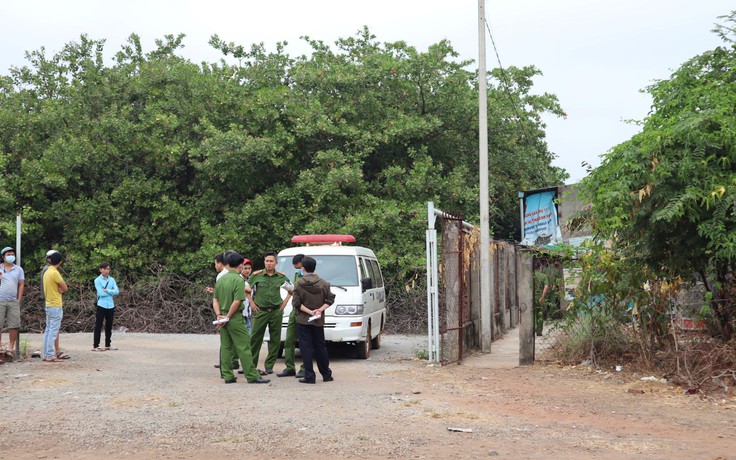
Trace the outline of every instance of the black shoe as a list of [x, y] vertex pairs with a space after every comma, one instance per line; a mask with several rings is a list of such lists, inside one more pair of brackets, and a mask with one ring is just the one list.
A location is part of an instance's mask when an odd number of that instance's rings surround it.
[[300, 370], [295, 376], [296, 378], [300, 378], [300, 379], [305, 377], [305, 372], [302, 370]]
[[260, 378], [248, 383], [257, 384], [262, 384], [269, 383], [270, 381], [269, 379], [265, 379], [261, 377], [258, 377]]
[[272, 368], [270, 369], [265, 369], [266, 374], [273, 374], [273, 370]]
[[259, 369], [257, 370], [259, 374], [259, 375], [263, 376], [267, 375], [267, 372]]
[[299, 378], [299, 383], [311, 384], [315, 384], [317, 382], [314, 380], [309, 380], [305, 378], [301, 378], [300, 380]]
[[324, 377], [323, 380], [325, 382], [330, 382], [334, 380], [335, 379], [331, 376], [327, 377]]
[[285, 369], [285, 370], [277, 374], [276, 373], [277, 377], [284, 377], [291, 376], [295, 376], [296, 374], [295, 370], [293, 370]]
[[231, 384], [236, 383], [237, 379], [236, 378], [232, 378], [234, 379], [226, 380], [223, 382], [226, 384]]
[[236, 370], [240, 368], [239, 363], [239, 362], [235, 361], [237, 362], [233, 362], [232, 369], [235, 370]]
[[240, 374], [244, 374], [244, 370], [241, 369], [236, 371], [238, 372], [236, 373]]
[[218, 368], [219, 369], [221, 367], [220, 364], [216, 364], [215, 363], [214, 368]]

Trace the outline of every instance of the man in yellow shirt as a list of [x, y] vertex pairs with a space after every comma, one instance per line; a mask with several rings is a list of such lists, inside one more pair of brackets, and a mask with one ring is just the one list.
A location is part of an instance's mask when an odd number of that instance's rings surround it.
[[58, 270], [61, 265], [63, 256], [60, 252], [55, 252], [49, 258], [49, 262], [50, 266], [44, 275], [43, 279], [45, 300], [46, 326], [43, 337], [43, 362], [64, 362], [54, 355], [54, 343], [58, 335], [63, 315], [63, 311], [62, 294], [68, 290], [67, 286]]

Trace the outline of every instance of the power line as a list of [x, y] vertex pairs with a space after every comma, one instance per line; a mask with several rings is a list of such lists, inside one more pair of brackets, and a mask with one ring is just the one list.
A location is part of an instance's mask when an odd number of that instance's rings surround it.
[[524, 126], [520, 112], [513, 97], [510, 92], [510, 86], [506, 72], [502, 64], [497, 48], [494, 37], [491, 31], [488, 20], [484, 17], [484, 22], [493, 46], [494, 52], [496, 56], [502, 78], [503, 88], [504, 91], [507, 95], [512, 106], [513, 111], [519, 121], [520, 128], [527, 144], [530, 145], [531, 137]]

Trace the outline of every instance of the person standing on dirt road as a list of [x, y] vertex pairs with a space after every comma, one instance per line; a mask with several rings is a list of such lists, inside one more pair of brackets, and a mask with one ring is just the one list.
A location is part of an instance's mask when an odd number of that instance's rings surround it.
[[24, 293], [25, 278], [23, 269], [19, 266], [15, 264], [15, 253], [13, 247], [4, 247], [0, 253], [0, 257], [2, 261], [0, 268], [0, 344], [2, 341], [2, 329], [7, 319], [7, 325], [9, 340], [10, 351], [15, 355], [15, 350], [20, 324], [20, 306]]
[[317, 262], [314, 258], [306, 256], [302, 260], [302, 265], [305, 275], [297, 283], [294, 288], [292, 307], [298, 311], [296, 320], [298, 325], [299, 342], [305, 369], [305, 376], [298, 382], [308, 384], [316, 384], [316, 375], [313, 368], [313, 360], [317, 362], [317, 367], [325, 382], [333, 381], [332, 371], [329, 367], [329, 362], [324, 335], [324, 311], [335, 302], [335, 295], [331, 290], [330, 283], [320, 278], [315, 272]]
[[278, 357], [281, 333], [283, 311], [292, 294], [288, 293], [286, 299], [282, 300], [280, 292], [281, 286], [285, 283], [290, 284], [288, 277], [283, 273], [275, 270], [276, 264], [276, 252], [267, 252], [264, 256], [265, 269], [254, 273], [249, 277], [248, 282], [252, 290], [247, 297], [254, 312], [253, 319], [253, 332], [251, 340], [251, 349], [254, 367], [258, 367], [259, 355], [266, 329], [268, 328], [270, 337], [267, 356], [264, 363], [264, 371], [259, 371], [261, 375], [272, 374], [274, 365]]
[[232, 356], [238, 356], [242, 364], [245, 377], [249, 383], [266, 383], [270, 381], [261, 377], [253, 364], [250, 345], [250, 335], [247, 330], [243, 313], [243, 302], [246, 298], [245, 291], [245, 282], [239, 275], [244, 258], [234, 251], [228, 251], [225, 256], [225, 262], [227, 266], [227, 273], [216, 283], [213, 300], [213, 308], [218, 320], [223, 322], [218, 325], [221, 339], [221, 372], [226, 384], [235, 383], [236, 379], [231, 366]]
[[[223, 275], [227, 274], [227, 270], [225, 266], [224, 257], [225, 257], [224, 253], [217, 253], [214, 258], [214, 266], [217, 272], [216, 279], [216, 284]], [[232, 369], [239, 369], [239, 363], [236, 357], [234, 357], [232, 363]], [[215, 289], [210, 286], [205, 287], [205, 292], [212, 295], [214, 294]], [[220, 369], [221, 365], [219, 361], [222, 355], [221, 350], [218, 353], [218, 364], [214, 365], [215, 368]], [[222, 372], [220, 372], [221, 376], [222, 379]]]
[[[294, 376], [297, 378], [304, 378], [305, 369], [303, 363], [297, 373], [295, 367], [295, 351], [298, 333], [296, 319], [297, 309], [292, 308], [289, 318], [284, 346], [285, 369], [276, 375], [280, 377]], [[292, 259], [292, 263], [295, 270], [293, 283], [295, 286], [297, 282], [302, 276], [302, 264], [303, 254], [297, 254]]]
[[49, 267], [46, 271], [43, 278], [44, 288], [46, 319], [46, 325], [43, 337], [43, 362], [61, 362], [63, 358], [54, 353], [54, 343], [58, 335], [63, 317], [63, 309], [62, 294], [68, 291], [67, 285], [59, 272], [59, 268], [62, 263], [62, 253], [56, 252], [49, 257]]
[[[115, 279], [110, 274], [111, 269], [108, 262], [102, 262], [99, 267], [100, 275], [95, 279], [94, 283], [97, 294], [96, 309], [96, 317], [93, 335], [93, 351], [106, 351], [112, 349], [111, 340], [112, 330], [115, 308], [113, 297], [119, 294], [119, 289]], [[105, 348], [99, 348], [103, 320], [105, 324]]]
[[[46, 272], [51, 265], [50, 258], [51, 254], [58, 253], [58, 251], [51, 249], [46, 254], [46, 264], [42, 269], [40, 275], [40, 280], [39, 284], [40, 288], [40, 295], [43, 307], [45, 308], [45, 299], [44, 280], [44, 276]], [[62, 352], [60, 348], [60, 332], [59, 332], [54, 342], [55, 354], [58, 359], [69, 359], [70, 356]]]
[[[217, 272], [216, 281], [226, 274], [224, 262], [224, 253], [217, 253], [214, 258], [214, 266]], [[214, 294], [214, 287], [210, 286], [205, 287], [205, 292], [209, 294]]]
[[[245, 290], [246, 298], [243, 303], [243, 315], [248, 333], [251, 334], [252, 330], [252, 310], [247, 296], [250, 291], [247, 281], [252, 271], [252, 262], [248, 259], [244, 257], [242, 269], [238, 275], [245, 281]], [[239, 367], [237, 357], [234, 358], [233, 365], [233, 369], [237, 369]], [[244, 374], [244, 370], [242, 369], [238, 370], [238, 374]]]
[[533, 274], [534, 282], [535, 332], [538, 337], [543, 335], [544, 322], [560, 314], [561, 282], [561, 267], [559, 262], [549, 261], [539, 261], [534, 264], [538, 264]]
[[246, 325], [250, 334], [252, 331], [252, 309], [247, 295], [251, 291], [247, 281], [252, 273], [252, 261], [244, 257], [243, 268], [240, 274], [241, 278], [245, 281], [245, 288], [246, 298], [244, 302], [244, 307], [243, 314], [246, 319]]

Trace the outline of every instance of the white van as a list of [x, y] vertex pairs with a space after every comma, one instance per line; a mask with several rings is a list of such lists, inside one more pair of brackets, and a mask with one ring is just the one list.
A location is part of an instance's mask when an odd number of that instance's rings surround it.
[[[317, 261], [316, 273], [322, 278], [330, 282], [332, 291], [335, 295], [335, 301], [325, 312], [325, 339], [329, 342], [345, 342], [355, 344], [358, 358], [365, 359], [369, 357], [371, 349], [380, 349], [381, 334], [384, 330], [386, 319], [386, 300], [384, 282], [378, 261], [372, 250], [363, 247], [342, 245], [347, 242], [354, 242], [355, 238], [349, 235], [300, 235], [292, 238], [292, 242], [306, 245], [282, 250], [277, 257], [277, 270], [284, 273], [293, 281], [294, 271], [292, 257], [300, 253], [313, 258]], [[286, 329], [292, 307], [290, 301], [284, 312], [281, 336], [282, 350], [286, 335]], [[286, 291], [282, 289], [282, 297], [286, 295]]]

